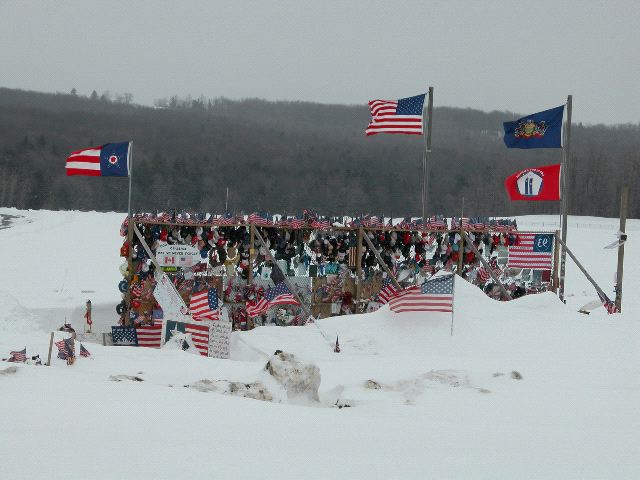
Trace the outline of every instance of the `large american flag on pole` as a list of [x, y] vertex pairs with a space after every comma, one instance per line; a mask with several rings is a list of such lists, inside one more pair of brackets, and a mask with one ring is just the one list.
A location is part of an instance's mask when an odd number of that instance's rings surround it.
[[436, 277], [426, 281], [421, 286], [413, 286], [404, 290], [389, 300], [390, 309], [395, 313], [432, 311], [439, 312], [453, 312], [454, 280], [455, 275], [449, 275]]
[[216, 288], [212, 288], [193, 294], [191, 298], [189, 307], [193, 320], [219, 320], [219, 306], [217, 290]]
[[521, 233], [515, 235], [516, 239], [515, 245], [509, 245], [508, 250], [508, 258], [507, 267], [512, 268], [524, 268], [542, 270], [551, 270], [552, 266], [553, 242], [553, 234]]
[[416, 96], [395, 100], [373, 100], [369, 102], [372, 118], [365, 132], [368, 137], [379, 133], [406, 134], [415, 134], [419, 135], [423, 134], [423, 107], [426, 94], [422, 94]]

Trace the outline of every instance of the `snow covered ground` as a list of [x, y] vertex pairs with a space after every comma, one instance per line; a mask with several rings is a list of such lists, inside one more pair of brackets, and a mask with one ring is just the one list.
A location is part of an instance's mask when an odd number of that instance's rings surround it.
[[[232, 360], [217, 360], [175, 351], [84, 344], [93, 355], [68, 368], [63, 361], [54, 361], [52, 368], [19, 364], [16, 373], [2, 372], [12, 364], [0, 363], [0, 478], [191, 478], [381, 478], [483, 478], [640, 479], [640, 295], [640, 277], [634, 263], [640, 254], [640, 220], [628, 220], [623, 314], [610, 316], [600, 307], [589, 316], [577, 313], [577, 308], [598, 296], [572, 263], [568, 263], [567, 304], [563, 305], [550, 292], [506, 303], [492, 301], [466, 282], [457, 280], [453, 332], [449, 314], [394, 314], [385, 308], [373, 314], [326, 319], [304, 327], [262, 327], [232, 336]], [[94, 330], [106, 331], [116, 318], [114, 307], [120, 300], [118, 290], [121, 213], [22, 211], [1, 207], [0, 244], [5, 271], [0, 286], [0, 356], [25, 346], [28, 354], [46, 357], [49, 332], [67, 319], [82, 332], [84, 303], [90, 297], [94, 308]], [[265, 380], [264, 365], [278, 348], [320, 368], [319, 401], [267, 402], [184, 387], [202, 380], [250, 383]], [[605, 291], [611, 293], [617, 252], [601, 248], [612, 241], [619, 222], [613, 218], [571, 217], [568, 244]], [[520, 228], [557, 229], [558, 216], [533, 216], [518, 218]], [[331, 340], [339, 334], [342, 353], [334, 354], [320, 330]], [[138, 377], [144, 381], [113, 381], [115, 375]]]

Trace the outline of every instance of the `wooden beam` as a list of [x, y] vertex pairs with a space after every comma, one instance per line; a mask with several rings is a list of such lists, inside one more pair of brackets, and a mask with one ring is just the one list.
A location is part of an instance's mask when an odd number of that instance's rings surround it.
[[300, 304], [305, 313], [308, 319], [311, 315], [311, 313], [308, 307], [297, 293], [289, 281], [287, 277], [287, 272], [283, 272], [280, 268], [263, 238], [259, 231], [256, 228], [255, 235], [261, 245], [265, 248], [267, 255], [273, 263], [274, 268], [278, 268], [281, 272], [285, 283], [292, 294]]
[[402, 288], [395, 277], [391, 272], [388, 267], [382, 259], [380, 255], [369, 238], [365, 231], [363, 236], [369, 247], [373, 252], [376, 258], [381, 266], [387, 274], [398, 291], [403, 289]]
[[506, 300], [511, 300], [511, 297], [506, 289], [492, 269], [484, 257], [477, 249], [473, 243], [464, 231], [461, 231], [463, 237], [468, 243], [472, 251], [478, 258], [490, 275], [495, 282], [499, 285], [501, 292], [503, 296]]

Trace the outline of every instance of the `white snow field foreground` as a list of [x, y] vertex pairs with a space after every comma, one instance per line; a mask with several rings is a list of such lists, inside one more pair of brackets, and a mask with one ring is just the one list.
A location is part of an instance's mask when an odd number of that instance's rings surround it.
[[[51, 367], [18, 364], [15, 373], [5, 369], [15, 364], [0, 362], [0, 478], [77, 479], [261, 478], [294, 479], [541, 479], [640, 479], [640, 280], [637, 266], [640, 222], [629, 221], [622, 315], [607, 315], [602, 307], [587, 315], [576, 313], [579, 306], [598, 297], [572, 263], [568, 263], [567, 306], [550, 293], [534, 295], [506, 303], [493, 301], [464, 281], [456, 280], [454, 332], [449, 314], [392, 314], [387, 307], [373, 314], [329, 318], [304, 327], [260, 327], [250, 332], [232, 334], [232, 360], [216, 360], [173, 350], [102, 346], [84, 342], [93, 358], [79, 358], [72, 367], [57, 359]], [[0, 356], [26, 346], [28, 354], [46, 358], [49, 332], [67, 318], [81, 332], [85, 301], [90, 297], [94, 306], [94, 331], [106, 331], [116, 318], [114, 307], [119, 301], [119, 227], [124, 215], [119, 213], [22, 211], [2, 207], [0, 215], [11, 216], [0, 231], [4, 275], [0, 285]], [[201, 380], [249, 383], [267, 378], [263, 367], [277, 348], [320, 369], [319, 400], [288, 401], [286, 394], [267, 383], [278, 403], [185, 387]], [[617, 252], [602, 247], [615, 239], [617, 219], [571, 217], [568, 244], [606, 292], [611, 292]], [[558, 217], [535, 216], [518, 218], [520, 227], [554, 229]], [[339, 334], [342, 353], [334, 354], [318, 327], [332, 340]], [[137, 376], [144, 381], [112, 381], [115, 375]]]

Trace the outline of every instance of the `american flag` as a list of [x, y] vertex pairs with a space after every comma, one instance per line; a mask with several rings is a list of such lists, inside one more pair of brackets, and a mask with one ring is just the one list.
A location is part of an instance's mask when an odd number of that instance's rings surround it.
[[294, 296], [290, 291], [287, 286], [284, 282], [281, 282], [276, 285], [265, 292], [265, 297], [268, 302], [270, 306], [283, 304], [284, 305], [288, 304], [299, 305], [299, 303]]
[[75, 357], [75, 351], [74, 342], [73, 338], [67, 338], [54, 343], [58, 349], [58, 358], [65, 360]]
[[263, 297], [253, 303], [249, 302], [246, 303], [246, 309], [248, 317], [254, 317], [259, 315], [263, 313], [268, 310], [269, 304], [267, 300]]
[[322, 230], [326, 230], [331, 228], [331, 224], [329, 220], [325, 218], [320, 218], [313, 220], [311, 223], [311, 227], [314, 229]]
[[91, 355], [89, 351], [81, 344], [80, 345], [80, 356], [85, 357], [90, 357]]
[[161, 344], [163, 328], [162, 321], [156, 321], [152, 325], [135, 327], [135, 329], [137, 340], [137, 345], [143, 347], [156, 348], [160, 348]]
[[237, 223], [236, 218], [236, 217], [228, 213], [227, 213], [219, 217], [218, 218], [216, 224], [222, 226], [230, 225], [234, 225]]
[[435, 311], [440, 312], [453, 312], [453, 301], [454, 279], [455, 275], [447, 275], [430, 279], [426, 281], [420, 286], [415, 286], [407, 288], [394, 297], [389, 300], [390, 309], [395, 313], [410, 312]]
[[382, 287], [378, 295], [378, 302], [384, 305], [388, 303], [390, 299], [397, 295], [398, 291], [390, 279], [386, 278], [383, 282]]
[[191, 315], [194, 320], [219, 320], [219, 306], [217, 290], [216, 288], [211, 288], [192, 295], [190, 302], [189, 308], [191, 312]]
[[25, 362], [26, 360], [26, 346], [23, 350], [19, 351], [11, 351], [10, 354], [10, 358], [6, 361], [11, 362]]
[[605, 295], [604, 296], [604, 297], [598, 293], [599, 296], [602, 303], [608, 314], [611, 314], [620, 313], [615, 303], [615, 302], [610, 299]]
[[273, 223], [269, 218], [268, 214], [262, 212], [260, 213], [254, 213], [256, 212], [252, 213], [248, 216], [248, 223], [253, 223], [254, 225], [261, 226], [265, 226], [269, 225]]
[[340, 353], [341, 349], [340, 348], [338, 336], [336, 338], [336, 342], [334, 348], [334, 352], [336, 353]]
[[368, 137], [379, 133], [408, 134], [416, 134], [421, 135], [423, 132], [423, 107], [426, 94], [422, 94], [416, 96], [400, 99], [396, 101], [380, 100], [373, 100], [369, 102], [372, 118], [365, 132]]
[[302, 218], [294, 217], [290, 219], [289, 220], [289, 224], [292, 229], [299, 229], [304, 227], [306, 223], [306, 221]]
[[480, 279], [481, 283], [486, 283], [491, 277], [489, 272], [484, 267], [480, 267], [478, 271], [478, 276]]
[[449, 227], [448, 226], [446, 222], [442, 217], [433, 216], [428, 219], [428, 224], [430, 228], [437, 229], [446, 229]]
[[209, 325], [203, 325], [185, 323], [185, 333], [191, 334], [194, 343], [200, 354], [204, 356], [208, 356], [209, 336]]
[[507, 266], [513, 268], [525, 268], [543, 270], [551, 270], [552, 265], [553, 235], [549, 234], [544, 234], [528, 233], [526, 234], [516, 234], [516, 240], [515, 245], [508, 245], [508, 259]]
[[112, 340], [114, 345], [134, 345], [134, 346], [138, 344], [137, 340], [136, 331], [135, 327], [112, 326]]

